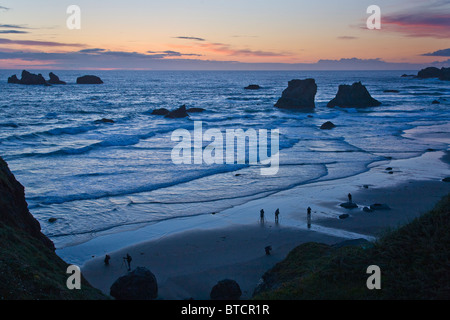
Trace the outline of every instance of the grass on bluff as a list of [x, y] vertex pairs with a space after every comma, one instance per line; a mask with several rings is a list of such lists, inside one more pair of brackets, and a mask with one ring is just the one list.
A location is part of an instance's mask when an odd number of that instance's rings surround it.
[[[388, 233], [371, 246], [362, 247], [352, 246], [337, 248], [323, 244], [315, 243], [309, 243], [303, 244], [291, 251], [286, 258], [263, 276], [267, 287], [255, 295], [254, 299], [280, 299], [284, 300], [299, 299], [450, 299], [450, 193], [436, 205], [434, 209], [400, 228]], [[381, 269], [381, 290], [367, 290], [366, 282], [370, 274], [365, 273], [369, 265], [378, 265]]]
[[82, 279], [81, 290], [69, 290], [66, 286], [67, 279], [70, 275], [66, 274], [67, 264], [52, 251], [46, 247], [39, 241], [23, 232], [0, 223], [0, 300], [72, 300], [105, 299], [106, 297], [98, 290], [93, 288]]

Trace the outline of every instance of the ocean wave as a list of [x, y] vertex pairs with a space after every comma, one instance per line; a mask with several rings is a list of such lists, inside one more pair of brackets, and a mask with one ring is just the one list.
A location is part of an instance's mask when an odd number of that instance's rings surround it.
[[108, 191], [93, 193], [74, 194], [65, 196], [37, 196], [28, 198], [28, 200], [35, 203], [34, 205], [38, 204], [43, 205], [62, 204], [62, 203], [85, 200], [98, 200], [104, 198], [123, 196], [148, 192], [169, 187], [180, 184], [197, 180], [205, 177], [223, 173], [236, 171], [249, 166], [247, 165], [236, 165], [232, 167], [228, 166], [224, 166], [201, 173], [193, 177], [187, 177], [175, 179], [171, 181], [132, 188], [114, 191]]
[[19, 126], [18, 124], [11, 122], [7, 122], [9, 123], [0, 123], [0, 127], [18, 128]]

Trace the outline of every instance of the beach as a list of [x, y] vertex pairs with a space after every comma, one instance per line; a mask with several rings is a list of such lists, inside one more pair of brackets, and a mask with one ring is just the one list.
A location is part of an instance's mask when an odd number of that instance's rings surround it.
[[[238, 281], [243, 293], [242, 299], [250, 298], [261, 276], [289, 253], [294, 247], [306, 242], [337, 243], [350, 239], [364, 238], [374, 240], [385, 232], [400, 226], [431, 209], [440, 198], [450, 192], [450, 185], [441, 180], [450, 173], [447, 154], [443, 152], [429, 152], [420, 157], [406, 160], [396, 160], [374, 166], [366, 173], [329, 182], [321, 182], [284, 191], [266, 198], [249, 202], [244, 205], [201, 218], [202, 223], [196, 228], [178, 228], [178, 231], [157, 236], [146, 229], [159, 227], [155, 225], [134, 231], [134, 237], [127, 232], [115, 234], [93, 244], [84, 243], [77, 247], [60, 250], [58, 254], [70, 256], [71, 252], [95, 251], [97, 255], [83, 264], [82, 273], [92, 285], [108, 294], [111, 283], [128, 272], [123, 258], [128, 252], [132, 257], [131, 268], [142, 266], [152, 271], [157, 278], [159, 289], [158, 299], [208, 299], [211, 288], [220, 280], [231, 279]], [[110, 266], [105, 266], [99, 251], [101, 244], [111, 243], [111, 236], [119, 243], [122, 238], [124, 246], [107, 252], [111, 257]], [[339, 207], [340, 203], [346, 201], [347, 192], [352, 192], [353, 200], [359, 205], [357, 209], [350, 210]], [[375, 203], [389, 204], [390, 210], [378, 210], [369, 213], [361, 210], [365, 207]], [[311, 230], [306, 228], [306, 208], [309, 204], [312, 208], [313, 222]], [[266, 211], [266, 220], [263, 224], [258, 220], [260, 207]], [[275, 224], [273, 212], [280, 207], [280, 222]], [[264, 248], [269, 245], [273, 248], [271, 256], [265, 255]], [[338, 216], [347, 212], [350, 217], [341, 221]], [[394, 169], [393, 175], [386, 172], [386, 165]], [[149, 236], [147, 240], [137, 241], [145, 235]], [[127, 247], [126, 242], [139, 241]], [[184, 223], [172, 220], [172, 225]]]

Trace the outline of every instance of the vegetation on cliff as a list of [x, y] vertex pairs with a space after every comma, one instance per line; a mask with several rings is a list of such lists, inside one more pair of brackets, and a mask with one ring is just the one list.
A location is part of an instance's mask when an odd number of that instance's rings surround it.
[[9, 299], [13, 300], [24, 299], [105, 299], [104, 295], [98, 290], [93, 288], [82, 278], [81, 290], [69, 290], [66, 285], [67, 278], [71, 275], [66, 274], [68, 264], [58, 257], [54, 251], [54, 246], [50, 239], [41, 233], [40, 224], [29, 212], [24, 195], [24, 187], [17, 181], [4, 160], [0, 156], [0, 300]]
[[[450, 299], [450, 193], [440, 201], [434, 209], [404, 226], [387, 234], [372, 245], [330, 246], [324, 244], [310, 243], [303, 244], [291, 251], [286, 258], [263, 276], [264, 283], [255, 292], [255, 299], [428, 299]], [[369, 290], [365, 284], [370, 274], [365, 273], [370, 265], [378, 265], [381, 270], [381, 290]]]

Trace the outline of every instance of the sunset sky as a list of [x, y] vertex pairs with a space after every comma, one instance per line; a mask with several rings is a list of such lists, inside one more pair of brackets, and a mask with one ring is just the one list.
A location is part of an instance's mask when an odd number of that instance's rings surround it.
[[[107, 0], [4, 0], [0, 2], [0, 69], [37, 68], [42, 69], [278, 69], [286, 67], [299, 69], [354, 68], [412, 69], [419, 65], [440, 62], [447, 66], [450, 58], [450, 1], [436, 0], [422, 1], [414, 0], [324, 0], [320, 1], [284, 0], [132, 0], [125, 1]], [[381, 30], [370, 30], [366, 28], [367, 7], [374, 4], [381, 8]], [[68, 6], [74, 4], [81, 8], [81, 30], [69, 30], [66, 25]]]

